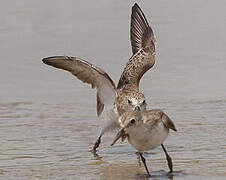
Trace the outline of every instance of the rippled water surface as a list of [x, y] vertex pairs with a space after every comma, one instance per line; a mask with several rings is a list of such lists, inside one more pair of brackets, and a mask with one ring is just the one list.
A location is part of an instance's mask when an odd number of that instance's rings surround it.
[[[96, 116], [96, 101], [95, 92], [87, 85], [83, 84], [68, 73], [44, 65], [41, 61], [43, 57], [53, 55], [68, 55], [80, 57], [103, 68], [117, 82], [123, 68], [131, 54], [131, 48], [129, 42], [129, 28], [131, 8], [135, 1], [100, 1], [96, 2], [86, 1], [33, 1], [23, 0], [19, 2], [13, 1], [2, 2], [0, 9], [0, 69], [0, 179], [146, 179], [144, 167], [139, 165], [133, 148], [127, 143], [117, 143], [114, 147], [110, 146], [113, 134], [106, 134], [96, 156], [89, 152], [98, 136], [104, 120]], [[145, 154], [146, 159], [152, 175], [151, 179], [226, 179], [226, 79], [225, 44], [226, 14], [224, 1], [218, 2], [203, 0], [179, 1], [161, 1], [155, 2], [142, 2], [138, 1], [153, 29], [158, 41], [156, 63], [153, 69], [148, 72], [141, 81], [141, 89], [146, 96], [149, 109], [154, 108], [161, 108], [172, 118], [179, 132], [172, 132], [164, 143], [173, 160], [175, 173], [171, 176], [167, 176], [168, 169], [164, 154], [160, 147]]]

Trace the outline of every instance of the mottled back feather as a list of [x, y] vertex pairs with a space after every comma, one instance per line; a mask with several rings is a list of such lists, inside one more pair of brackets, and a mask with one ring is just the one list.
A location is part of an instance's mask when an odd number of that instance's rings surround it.
[[145, 123], [148, 123], [150, 125], [154, 126], [154, 125], [159, 123], [160, 119], [161, 120], [165, 127], [169, 129], [171, 129], [175, 131], [177, 131], [177, 130], [173, 122], [162, 110], [154, 109], [152, 110], [147, 111], [143, 114], [145, 114]]

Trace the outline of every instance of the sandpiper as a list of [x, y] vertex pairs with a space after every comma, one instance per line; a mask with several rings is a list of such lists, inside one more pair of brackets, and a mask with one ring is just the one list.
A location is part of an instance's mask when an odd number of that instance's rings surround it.
[[142, 154], [143, 152], [151, 150], [161, 145], [163, 150], [165, 153], [168, 164], [170, 170], [169, 173], [173, 172], [173, 165], [172, 160], [165, 148], [163, 144], [164, 141], [167, 137], [169, 133], [169, 129], [177, 131], [173, 122], [163, 111], [159, 110], [149, 110], [145, 112], [136, 111], [132, 111], [126, 112], [120, 116], [119, 120], [121, 128], [115, 137], [111, 145], [114, 145], [118, 139], [122, 138], [122, 142], [126, 137], [129, 143], [136, 149], [138, 150], [138, 154], [140, 157], [143, 163], [148, 175], [150, 176], [150, 174], [146, 164], [145, 159]]
[[85, 83], [91, 84], [93, 88], [97, 88], [97, 115], [100, 116], [106, 106], [108, 117], [109, 115], [108, 119], [112, 119], [102, 128], [100, 135], [95, 143], [93, 148], [93, 152], [96, 152], [96, 150], [99, 146], [101, 139], [102, 135], [107, 131], [120, 127], [118, 120], [117, 122], [119, 116], [125, 112], [136, 108], [142, 111], [146, 111], [146, 102], [145, 97], [139, 90], [139, 84], [140, 80], [146, 71], [147, 71], [154, 65], [155, 61], [155, 43], [156, 41], [153, 32], [146, 19], [142, 11], [136, 3], [132, 8], [131, 22], [130, 31], [130, 37], [132, 48], [132, 52], [133, 54], [122, 73], [119, 81], [117, 87], [116, 87], [114, 83], [110, 77], [105, 71], [100, 68], [93, 65], [88, 62], [76, 57], [60, 56], [55, 56], [44, 58], [43, 62], [48, 65], [71, 72], [74, 75], [79, 79]]

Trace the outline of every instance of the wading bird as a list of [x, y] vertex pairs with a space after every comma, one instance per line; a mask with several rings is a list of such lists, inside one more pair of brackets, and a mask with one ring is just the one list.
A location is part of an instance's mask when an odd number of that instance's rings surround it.
[[[132, 47], [132, 55], [122, 73], [119, 81], [117, 87], [109, 76], [105, 71], [98, 67], [93, 65], [88, 62], [76, 57], [60, 56], [56, 56], [44, 58], [43, 62], [48, 65], [71, 72], [72, 74], [85, 83], [91, 84], [93, 88], [97, 88], [97, 115], [100, 116], [104, 109], [104, 107], [109, 107], [105, 109], [107, 109], [107, 113], [111, 120], [103, 127], [99, 136], [93, 147], [93, 153], [98, 148], [101, 141], [101, 138], [105, 132], [116, 128], [120, 127], [119, 123], [117, 120], [120, 115], [127, 111], [137, 109], [141, 111], [146, 111], [146, 102], [145, 97], [139, 90], [139, 83], [141, 78], [144, 74], [147, 71], [154, 65], [155, 61], [155, 43], [156, 41], [153, 32], [146, 19], [142, 11], [136, 3], [132, 8], [131, 22], [130, 31], [130, 39]], [[113, 115], [116, 118], [112, 118]]]
[[136, 149], [138, 150], [138, 154], [140, 157], [143, 163], [148, 175], [150, 176], [149, 170], [148, 170], [145, 159], [142, 154], [144, 151], [148, 151], [156, 148], [161, 145], [163, 150], [165, 153], [168, 164], [169, 170], [170, 168], [170, 173], [173, 172], [173, 167], [172, 160], [165, 148], [163, 144], [169, 133], [169, 129], [177, 131], [173, 122], [163, 111], [159, 110], [151, 110], [143, 112], [134, 110], [136, 111], [129, 111], [122, 114], [118, 120], [120, 124], [121, 128], [115, 137], [111, 145], [113, 146], [121, 137], [123, 139], [127, 138], [129, 143]]

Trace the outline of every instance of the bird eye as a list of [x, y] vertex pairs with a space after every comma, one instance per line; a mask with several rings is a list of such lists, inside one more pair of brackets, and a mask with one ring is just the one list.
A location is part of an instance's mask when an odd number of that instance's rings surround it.
[[132, 101], [128, 99], [128, 104], [132, 104]]
[[130, 123], [133, 124], [135, 123], [135, 119], [131, 119]]
[[145, 99], [142, 103], [143, 104], [147, 103], [146, 102]]

